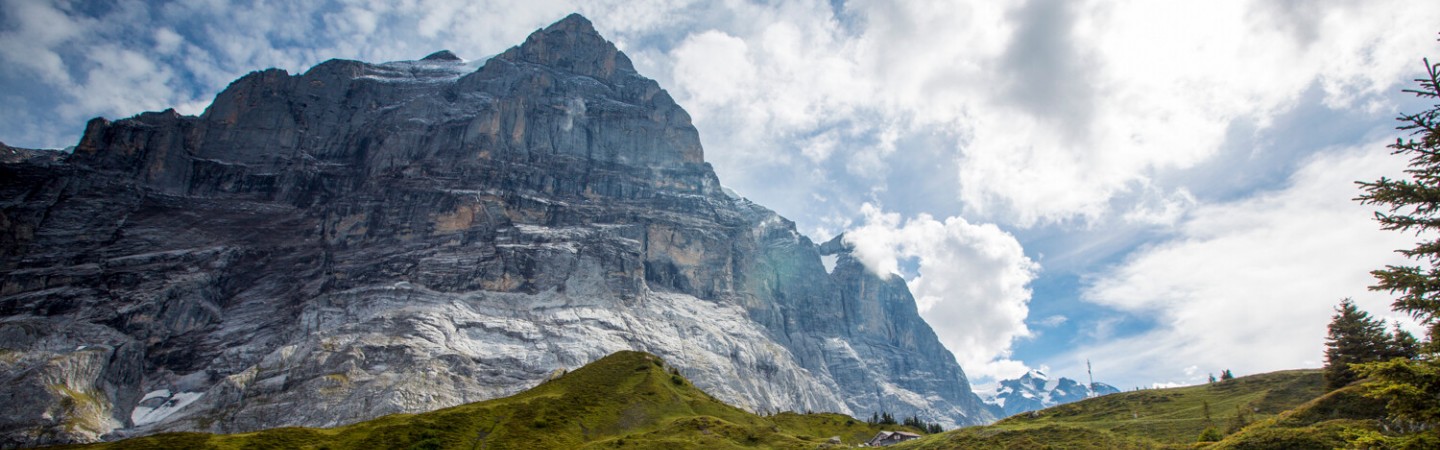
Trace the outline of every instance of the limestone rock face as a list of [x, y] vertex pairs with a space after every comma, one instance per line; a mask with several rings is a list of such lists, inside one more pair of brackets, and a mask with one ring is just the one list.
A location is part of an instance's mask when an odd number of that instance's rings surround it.
[[[578, 15], [572, 15], [478, 66], [442, 50], [421, 60], [376, 64], [332, 59], [296, 76], [272, 68], [236, 80], [197, 118], [169, 110], [116, 121], [93, 119], [73, 153], [63, 159], [7, 148], [0, 170], [0, 440], [0, 446], [79, 442], [173, 430], [235, 432], [287, 425], [330, 426], [398, 412], [423, 411], [511, 394], [537, 384], [556, 369], [577, 367], [617, 350], [637, 349], [663, 356], [695, 383], [725, 401], [757, 411], [837, 411], [865, 417], [878, 410], [954, 425], [993, 421], [951, 356], [920, 317], [903, 281], [871, 275], [838, 242], [819, 247], [795, 231], [794, 224], [747, 200], [727, 196], [703, 156], [698, 134], [684, 110]], [[819, 261], [822, 247], [841, 261], [830, 274]]]

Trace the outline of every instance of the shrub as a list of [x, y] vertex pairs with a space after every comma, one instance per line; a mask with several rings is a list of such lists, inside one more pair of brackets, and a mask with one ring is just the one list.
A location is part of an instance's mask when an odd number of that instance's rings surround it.
[[1224, 438], [1224, 436], [1218, 429], [1213, 426], [1209, 426], [1202, 431], [1198, 438], [1197, 442], [1217, 442]]

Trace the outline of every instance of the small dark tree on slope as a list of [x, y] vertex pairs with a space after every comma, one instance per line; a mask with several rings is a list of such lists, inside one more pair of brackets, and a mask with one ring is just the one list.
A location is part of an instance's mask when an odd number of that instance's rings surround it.
[[1328, 389], [1336, 389], [1349, 384], [1359, 378], [1349, 365], [1390, 359], [1393, 345], [1391, 337], [1386, 331], [1383, 323], [1372, 318], [1368, 313], [1357, 308], [1348, 297], [1339, 304], [1328, 328], [1325, 353], [1325, 376]]
[[[1372, 379], [1366, 395], [1387, 401], [1387, 412], [1398, 422], [1417, 424], [1419, 429], [1429, 431], [1415, 435], [1415, 439], [1440, 444], [1440, 367], [1437, 357], [1437, 340], [1440, 336], [1440, 240], [1435, 239], [1440, 228], [1440, 104], [1432, 104], [1431, 108], [1418, 114], [1401, 114], [1399, 129], [1410, 133], [1409, 139], [1401, 138], [1390, 146], [1392, 153], [1410, 158], [1406, 179], [1393, 180], [1386, 177], [1374, 182], [1358, 182], [1364, 193], [1356, 199], [1365, 204], [1381, 206], [1389, 211], [1374, 214], [1383, 229], [1414, 232], [1425, 237], [1414, 248], [1398, 251], [1419, 264], [1411, 266], [1390, 266], [1372, 272], [1379, 282], [1370, 288], [1400, 295], [1393, 304], [1394, 310], [1410, 314], [1427, 327], [1426, 339], [1416, 358], [1362, 364], [1355, 367], [1360, 376]], [[1440, 102], [1440, 64], [1432, 64], [1426, 59], [1425, 63], [1427, 76], [1416, 80], [1420, 87], [1406, 91], [1428, 101]]]
[[1224, 434], [1219, 431], [1215, 426], [1211, 425], [1206, 427], [1202, 432], [1198, 438], [1198, 442], [1218, 442], [1224, 438]]
[[1389, 352], [1391, 358], [1398, 357], [1410, 359], [1419, 355], [1420, 345], [1415, 336], [1401, 328], [1397, 321], [1392, 328]]

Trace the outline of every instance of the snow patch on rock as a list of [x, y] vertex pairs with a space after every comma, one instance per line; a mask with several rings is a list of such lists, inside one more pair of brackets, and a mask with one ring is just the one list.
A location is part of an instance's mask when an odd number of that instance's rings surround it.
[[134, 426], [138, 427], [157, 423], [169, 417], [202, 397], [205, 393], [195, 392], [172, 393], [168, 390], [161, 389], [147, 393], [131, 413], [131, 420]]

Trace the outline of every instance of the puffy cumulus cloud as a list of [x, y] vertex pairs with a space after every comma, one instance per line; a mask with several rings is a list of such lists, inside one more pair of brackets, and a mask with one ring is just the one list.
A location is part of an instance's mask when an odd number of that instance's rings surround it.
[[[1318, 86], [1329, 107], [1375, 107], [1433, 42], [1431, 24], [1440, 19], [1440, 6], [1392, 2], [1319, 2], [1296, 8], [1285, 2], [1062, 2], [1035, 0], [1027, 2], [899, 2], [849, 1], [833, 12], [825, 1], [735, 6], [691, 38], [719, 32], [746, 45], [744, 88], [718, 103], [711, 87], [729, 92], [735, 81], [709, 83], [692, 69], [717, 64], [687, 45], [671, 51], [672, 71], [658, 65], [682, 104], [691, 105], [721, 175], [750, 191], [774, 178], [752, 168], [758, 163], [817, 166], [839, 180], [884, 171], [890, 159], [907, 157], [874, 144], [887, 130], [907, 135], [948, 134], [960, 163], [954, 173], [925, 175], [951, 178], [970, 214], [1021, 226], [1128, 214], [1126, 220], [1170, 224], [1188, 204], [1185, 191], [1155, 181], [1159, 173], [1192, 167], [1215, 157], [1236, 121], [1266, 125], [1276, 115], [1289, 111], [1306, 91]], [[812, 137], [838, 125], [849, 128], [849, 138], [833, 146], [817, 146]], [[830, 157], [864, 163], [853, 167], [825, 168]], [[901, 192], [877, 198], [891, 204], [904, 203]], [[1158, 195], [1164, 204], [1130, 204], [1116, 201], [1144, 201]], [[778, 201], [805, 203], [805, 195]], [[815, 183], [817, 178], [800, 176], [796, 182]]]
[[[654, 77], [671, 89], [678, 101], [690, 111], [704, 138], [708, 157], [726, 182], [752, 192], [776, 193], [776, 182], [810, 187], [790, 190], [788, 197], [775, 196], [780, 211], [797, 212], [793, 205], [810, 202], [809, 190], [833, 174], [816, 173], [832, 155], [845, 156], [865, 150], [884, 151], [876, 142], [871, 124], [882, 127], [885, 120], [866, 117], [860, 121], [856, 107], [875, 92], [872, 80], [861, 74], [862, 63], [854, 59], [853, 40], [847, 36], [826, 1], [798, 1], [764, 5], [735, 1], [721, 10], [696, 10], [698, 31], [682, 31], [685, 39], [661, 55], [650, 55]], [[775, 171], [785, 172], [787, 176], [775, 176]], [[834, 139], [844, 134], [844, 143]]]
[[68, 84], [70, 76], [61, 57], [54, 48], [70, 41], [81, 35], [89, 24], [82, 20], [70, 17], [64, 10], [45, 2], [7, 2], [0, 6], [5, 21], [3, 30], [0, 34], [0, 55], [15, 70], [22, 70], [51, 82], [59, 84]]
[[[691, 92], [687, 104], [699, 114], [712, 114], [738, 99], [750, 97], [749, 91], [755, 90], [757, 71], [750, 59], [748, 46], [745, 41], [720, 31], [711, 30], [687, 36], [670, 54], [675, 58], [674, 75], [680, 86]], [[764, 108], [756, 108], [752, 113], [761, 115], [762, 122], [768, 115]], [[707, 116], [695, 116], [700, 121]]]
[[[1008, 70], [982, 73], [1024, 82], [1016, 95], [1014, 85], [997, 79], [977, 80], [1011, 88], [975, 98], [973, 137], [964, 150], [966, 161], [961, 168], [962, 195], [982, 214], [1003, 207], [1007, 217], [1021, 225], [1077, 217], [1092, 219], [1111, 212], [1112, 200], [1148, 183], [1158, 171], [1192, 166], [1216, 154], [1230, 125], [1239, 119], [1264, 123], [1295, 105], [1298, 97], [1313, 85], [1323, 86], [1327, 104], [1338, 107], [1385, 92], [1434, 41], [1429, 24], [1440, 17], [1440, 8], [1331, 2], [1305, 5], [1318, 33], [1298, 33], [1290, 28], [1296, 16], [1272, 7], [1277, 2], [1137, 2], [1077, 3], [1032, 14], [1028, 5], [1009, 16], [1019, 25], [1000, 60]], [[1028, 33], [1036, 23], [1057, 30], [1036, 39]], [[1057, 89], [1078, 78], [1086, 86]]]
[[[1389, 309], [1390, 296], [1365, 289], [1374, 282], [1368, 271], [1402, 261], [1392, 250], [1412, 246], [1414, 236], [1379, 230], [1371, 215], [1372, 209], [1351, 201], [1358, 193], [1353, 181], [1397, 175], [1406, 161], [1391, 155], [1380, 143], [1368, 146], [1333, 150], [1313, 156], [1290, 179], [1285, 188], [1228, 203], [1198, 205], [1180, 224], [1175, 237], [1139, 250], [1118, 265], [1092, 278], [1084, 293], [1085, 300], [1158, 321], [1154, 330], [1099, 343], [1076, 351], [1109, 368], [1108, 373], [1126, 374], [1119, 384], [1161, 382], [1193, 383], [1203, 381], [1206, 371], [1216, 372], [1228, 368], [1242, 374], [1321, 365], [1326, 327], [1336, 305], [1347, 296], [1376, 316], [1411, 323]], [[1081, 369], [1082, 361], [1069, 361], [1071, 372]], [[1181, 372], [1186, 366], [1197, 366], [1205, 370]]]
[[924, 214], [907, 220], [867, 203], [862, 206], [865, 224], [845, 232], [845, 241], [854, 247], [854, 253], [870, 270], [882, 275], [899, 274], [902, 260], [913, 260], [919, 264], [915, 274], [907, 279], [922, 317], [935, 326], [936, 333], [969, 375], [983, 380], [1014, 376], [1027, 370], [1020, 362], [1008, 359], [1012, 341], [1031, 334], [1025, 323], [1031, 292], [1027, 286], [1040, 267], [1027, 257], [1015, 237], [991, 224], [973, 224], [958, 216], [939, 220]]

